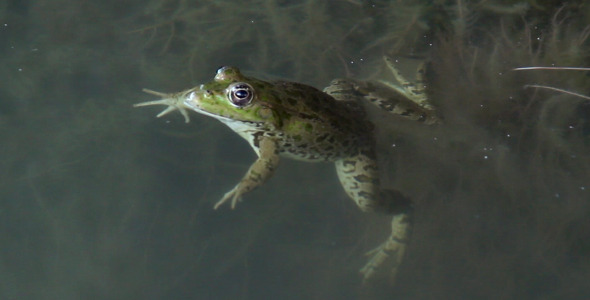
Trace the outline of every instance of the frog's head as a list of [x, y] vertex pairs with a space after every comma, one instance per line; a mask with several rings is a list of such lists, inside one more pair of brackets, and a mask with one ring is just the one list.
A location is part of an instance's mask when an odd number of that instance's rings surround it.
[[213, 81], [206, 84], [201, 85], [187, 94], [184, 100], [184, 105], [197, 112], [214, 117], [222, 121], [266, 122], [272, 115], [270, 108], [262, 99], [266, 96], [265, 92], [270, 86], [270, 84], [259, 80], [248, 78], [241, 74], [237, 68], [231, 67], [221, 67], [217, 72]]
[[216, 118], [225, 123], [235, 122], [252, 123], [273, 122], [273, 113], [269, 104], [261, 100], [270, 96], [269, 91], [273, 85], [266, 82], [246, 77], [235, 67], [221, 67], [217, 72], [213, 81], [182, 92], [171, 94], [165, 94], [148, 90], [143, 91], [162, 97], [164, 99], [136, 104], [135, 106], [160, 105], [168, 105], [169, 107], [158, 115], [159, 117], [178, 109], [185, 118], [186, 122], [190, 122], [187, 111], [189, 109], [202, 114]]

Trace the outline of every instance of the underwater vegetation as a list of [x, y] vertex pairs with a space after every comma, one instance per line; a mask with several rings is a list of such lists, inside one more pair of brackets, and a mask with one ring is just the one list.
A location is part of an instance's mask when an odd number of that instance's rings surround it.
[[352, 54], [359, 46], [354, 43], [356, 38], [361, 38], [371, 19], [368, 11], [359, 9], [362, 5], [348, 5], [335, 1], [279, 1], [249, 0], [236, 5], [235, 1], [212, 1], [204, 5], [200, 2], [175, 0], [151, 1], [141, 9], [134, 20], [134, 28], [128, 32], [135, 36], [145, 48], [145, 53], [150, 56], [167, 56], [178, 61], [186, 67], [180, 70], [194, 76], [193, 72], [206, 66], [211, 70], [219, 66], [211, 63], [233, 64], [259, 72], [278, 75], [288, 74], [293, 79], [318, 81], [331, 79], [331, 71], [307, 67], [313, 65], [348, 65], [348, 61], [360, 59]]
[[[417, 224], [415, 236], [430, 247], [408, 251], [410, 260], [428, 260], [409, 264], [408, 269], [416, 268], [432, 274], [431, 281], [417, 283], [442, 288], [446, 295], [477, 297], [489, 285], [514, 286], [506, 290], [492, 292], [494, 298], [583, 297], [588, 292], [583, 283], [588, 277], [588, 238], [590, 234], [588, 185], [590, 173], [590, 102], [582, 96], [590, 93], [589, 72], [582, 70], [513, 70], [522, 67], [585, 67], [589, 65], [590, 28], [587, 19], [590, 8], [583, 3], [554, 4], [548, 3], [528, 3], [525, 10], [512, 11], [483, 9], [483, 1], [437, 7], [432, 12], [446, 17], [436, 17], [438, 26], [432, 27], [432, 47], [427, 54], [430, 97], [444, 120], [444, 124], [429, 131], [397, 123], [390, 128], [398, 136], [390, 138], [388, 144], [395, 149], [394, 161], [388, 163], [395, 172], [392, 179], [400, 189], [412, 190], [419, 202], [417, 219], [427, 223]], [[473, 277], [469, 284], [458, 290], [454, 275], [470, 272]], [[449, 277], [437, 277], [438, 267], [456, 271]], [[417, 278], [412, 276], [399, 285], [411, 284]], [[552, 87], [574, 92], [578, 95], [556, 90]], [[424, 297], [426, 293], [409, 293]]]
[[[138, 0], [124, 1], [29, 1], [0, 0], [0, 75], [4, 84], [0, 91], [0, 232], [0, 298], [36, 299], [123, 298], [295, 298], [384, 298], [393, 295], [413, 299], [502, 298], [585, 298], [590, 292], [590, 101], [573, 93], [590, 96], [590, 77], [585, 70], [515, 68], [538, 67], [590, 67], [590, 6], [583, 1], [401, 1], [302, 1], [248, 0], [238, 5], [233, 1]], [[361, 255], [385, 237], [389, 218], [361, 214], [341, 190], [331, 166], [285, 162], [267, 185], [248, 196], [237, 210], [212, 212], [211, 207], [225, 189], [244, 172], [252, 158], [248, 145], [213, 121], [196, 117], [187, 126], [180, 115], [158, 120], [151, 113], [132, 110], [131, 104], [147, 99], [141, 88], [175, 92], [211, 79], [220, 65], [234, 65], [252, 75], [301, 81], [321, 88], [334, 78], [351, 77], [361, 80], [384, 80], [383, 53], [396, 58], [409, 79], [418, 61], [426, 61], [427, 92], [443, 121], [441, 125], [426, 126], [375, 113], [383, 174], [388, 184], [415, 199], [415, 230], [396, 286], [388, 285], [386, 275], [371, 286], [360, 287], [358, 271], [366, 259]]]

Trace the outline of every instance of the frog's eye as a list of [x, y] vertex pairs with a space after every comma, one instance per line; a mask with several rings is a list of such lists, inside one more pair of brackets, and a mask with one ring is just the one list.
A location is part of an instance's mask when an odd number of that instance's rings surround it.
[[237, 107], [244, 107], [250, 103], [254, 97], [254, 91], [253, 87], [246, 83], [239, 82], [237, 83], [233, 83], [228, 87], [227, 92], [227, 96], [231, 104]]

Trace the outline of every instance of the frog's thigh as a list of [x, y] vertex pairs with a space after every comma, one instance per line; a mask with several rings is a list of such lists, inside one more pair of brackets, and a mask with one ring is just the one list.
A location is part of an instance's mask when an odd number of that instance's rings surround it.
[[363, 154], [359, 154], [352, 157], [342, 159], [335, 162], [338, 177], [344, 189], [350, 198], [356, 202], [360, 209], [366, 212], [379, 210], [379, 205], [378, 201], [379, 195], [379, 188], [380, 184], [377, 164], [374, 159]]

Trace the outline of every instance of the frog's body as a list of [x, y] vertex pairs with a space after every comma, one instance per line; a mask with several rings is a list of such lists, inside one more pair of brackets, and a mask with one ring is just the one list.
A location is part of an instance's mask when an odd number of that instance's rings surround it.
[[[348, 81], [337, 80], [324, 92], [303, 84], [282, 81], [268, 82], [244, 76], [236, 68], [224, 67], [218, 70], [214, 81], [176, 94], [164, 94], [147, 90], [151, 94], [161, 96], [165, 99], [136, 104], [138, 106], [163, 104], [169, 106], [158, 117], [178, 109], [189, 122], [187, 110], [192, 110], [218, 119], [248, 141], [258, 156], [242, 180], [216, 204], [215, 208], [230, 200], [233, 209], [242, 195], [264, 183], [274, 172], [281, 156], [307, 161], [335, 161], [338, 176], [346, 192], [363, 211], [375, 211], [394, 214], [392, 234], [383, 244], [372, 252], [373, 257], [361, 271], [368, 279], [373, 273], [375, 268], [391, 255], [394, 259], [394, 275], [403, 256], [410, 230], [408, 201], [399, 192], [382, 190], [380, 186], [372, 123], [368, 121], [359, 99], [364, 98], [385, 109], [401, 115], [400, 109], [404, 110], [409, 118], [428, 120], [429, 108], [411, 97], [425, 98], [405, 86], [396, 93], [411, 101], [400, 101], [399, 97], [389, 102], [368, 93], [360, 93], [361, 87]], [[398, 81], [408, 82], [392, 68]]]
[[[256, 92], [263, 89], [269, 90], [270, 94], [260, 105], [273, 111], [273, 119], [261, 123], [253, 127], [238, 124], [234, 121], [224, 122], [249, 142], [257, 152], [253, 138], [261, 135], [275, 141], [280, 155], [298, 160], [311, 161], [333, 161], [353, 155], [359, 148], [370, 142], [367, 132], [371, 131], [372, 125], [365, 120], [363, 116], [358, 114], [362, 112], [353, 109], [353, 105], [341, 105], [332, 97], [312, 87], [297, 83], [280, 81], [271, 83], [249, 81]], [[272, 94], [275, 89], [281, 94]], [[301, 101], [302, 97], [306, 97], [305, 101]]]

